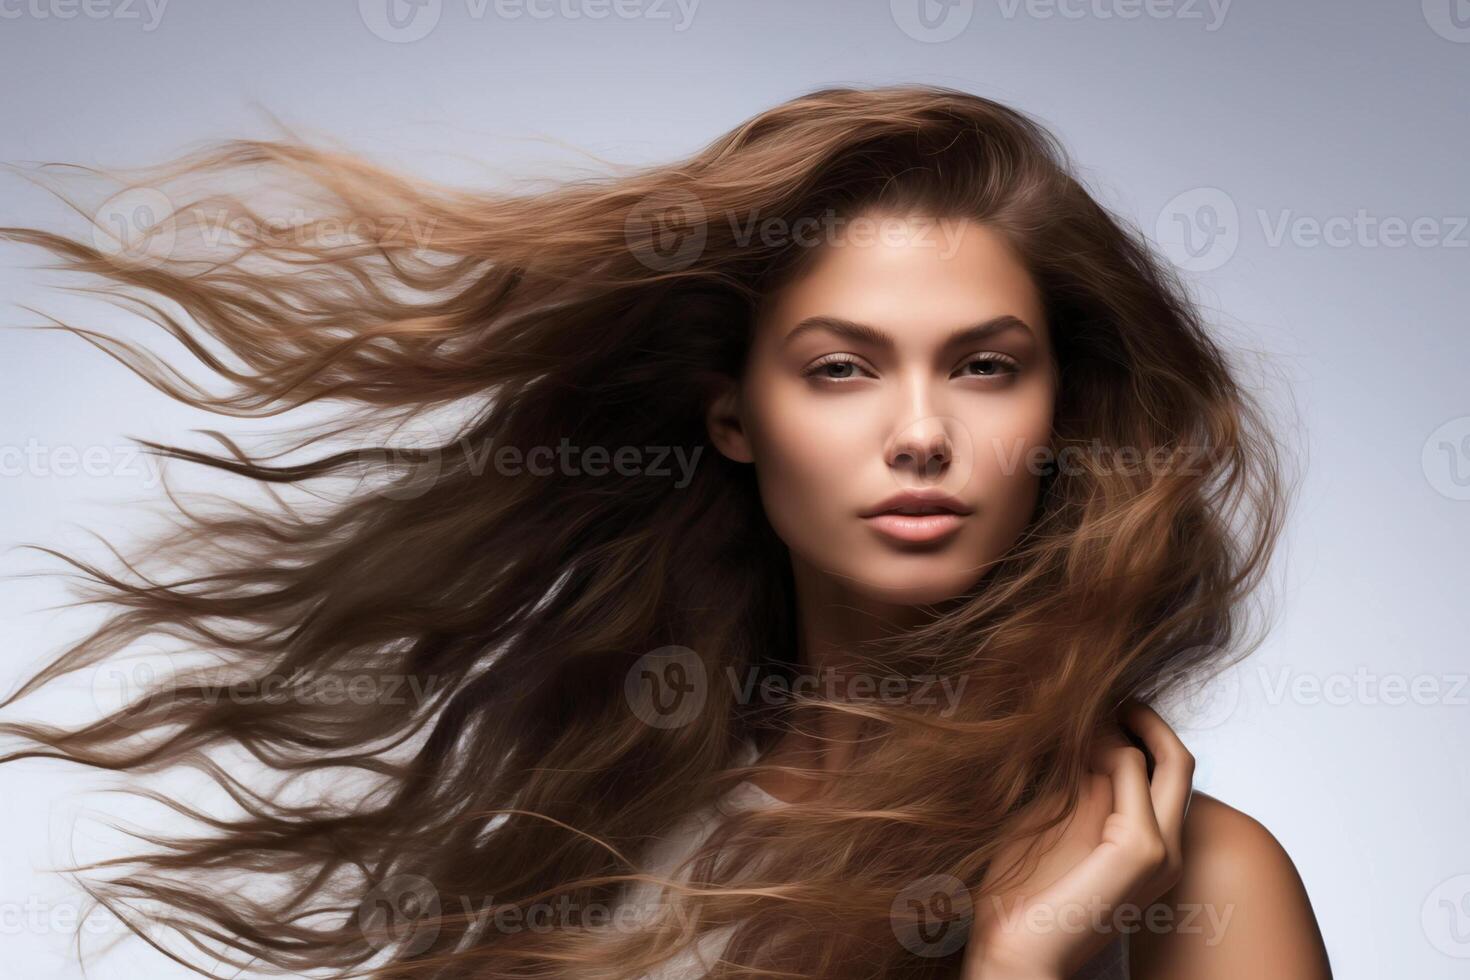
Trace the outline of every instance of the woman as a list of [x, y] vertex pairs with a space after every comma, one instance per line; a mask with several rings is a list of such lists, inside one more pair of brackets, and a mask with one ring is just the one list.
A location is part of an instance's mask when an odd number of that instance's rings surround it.
[[[212, 392], [137, 346], [72, 327], [177, 399], [221, 414], [263, 416], [322, 401], [346, 405], [350, 439], [436, 411], [438, 438], [280, 460], [218, 437], [226, 452], [148, 445], [273, 488], [273, 503], [195, 511], [150, 554], [173, 578], [73, 561], [118, 612], [16, 693], [22, 695], [146, 636], [175, 637], [174, 671], [113, 716], [78, 730], [12, 721], [13, 758], [43, 754], [128, 772], [197, 765], [229, 791], [240, 813], [223, 817], [168, 799], [204, 832], [160, 845], [89, 888], [137, 929], [163, 922], [227, 965], [385, 977], [891, 976], [1328, 977], [1311, 907], [1287, 855], [1258, 822], [1190, 788], [1193, 758], [1149, 704], [1254, 647], [1242, 613], [1264, 571], [1285, 510], [1276, 443], [1180, 287], [1139, 238], [1090, 199], [1050, 134], [1011, 108], [946, 88], [821, 90], [761, 113], [682, 163], [536, 193], [473, 194], [431, 186], [295, 140], [231, 143], [186, 159], [126, 194], [168, 204], [99, 243], [18, 227], [3, 232], [107, 278], [116, 296], [175, 336], [228, 387]], [[309, 218], [282, 228], [263, 192], [224, 194], [231, 174], [300, 190]], [[322, 482], [345, 474], [373, 480], [324, 503]], [[304, 795], [284, 782], [319, 769], [332, 777]], [[241, 747], [259, 761], [249, 773], [217, 760]], [[345, 432], [305, 431], [296, 452]], [[193, 177], [219, 192], [186, 199]]]

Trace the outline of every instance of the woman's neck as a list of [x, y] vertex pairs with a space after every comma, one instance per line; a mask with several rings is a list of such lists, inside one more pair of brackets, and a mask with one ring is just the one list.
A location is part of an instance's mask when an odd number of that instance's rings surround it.
[[[862, 676], [858, 687], [854, 653], [867, 643], [918, 626], [934, 615], [932, 608], [883, 603], [854, 593], [826, 574], [794, 559], [793, 568], [796, 590], [798, 676], [803, 683], [825, 696], [840, 699], [849, 696], [849, 688], [858, 696], [872, 696], [874, 677]], [[795, 772], [766, 773], [754, 781], [758, 787], [780, 800], [796, 803], [816, 795], [831, 776], [845, 768], [852, 759], [862, 719], [830, 710], [810, 709], [800, 714], [792, 712], [789, 729], [761, 759], [763, 763], [810, 771], [811, 775]]]

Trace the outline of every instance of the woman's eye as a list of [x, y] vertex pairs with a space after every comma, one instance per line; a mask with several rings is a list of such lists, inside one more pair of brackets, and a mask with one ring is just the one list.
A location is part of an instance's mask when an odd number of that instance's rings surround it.
[[[827, 381], [844, 381], [857, 378], [869, 372], [857, 361], [846, 355], [834, 354], [820, 359], [803, 372], [804, 377], [814, 377]], [[969, 377], [994, 378], [1016, 373], [1019, 369], [1019, 364], [1007, 355], [996, 354], [973, 358], [960, 369], [959, 375]]]
[[839, 355], [832, 355], [816, 362], [804, 372], [804, 376], [837, 381], [858, 377], [862, 368], [856, 361]]
[[995, 355], [972, 359], [966, 363], [961, 370], [965, 376], [974, 377], [997, 377], [1016, 372], [1018, 367], [1012, 359], [1003, 355]]

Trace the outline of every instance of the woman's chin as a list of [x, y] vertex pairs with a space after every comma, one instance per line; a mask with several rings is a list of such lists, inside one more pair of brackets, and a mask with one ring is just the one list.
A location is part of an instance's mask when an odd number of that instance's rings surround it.
[[871, 600], [896, 605], [938, 605], [964, 593], [974, 585], [974, 575], [938, 574], [918, 576], [898, 576], [890, 569], [880, 573], [860, 574], [852, 578], [854, 590]]

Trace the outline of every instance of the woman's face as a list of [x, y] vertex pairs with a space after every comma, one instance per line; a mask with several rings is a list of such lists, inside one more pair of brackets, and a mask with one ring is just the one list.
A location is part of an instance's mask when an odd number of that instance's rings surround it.
[[[878, 223], [822, 243], [805, 273], [762, 303], [742, 383], [712, 402], [708, 425], [715, 445], [728, 458], [753, 464], [766, 515], [792, 554], [799, 580], [816, 574], [837, 594], [899, 604], [937, 603], [969, 589], [1016, 539], [1033, 512], [1039, 481], [1034, 450], [1049, 444], [1056, 380], [1042, 301], [1029, 275], [1000, 235], [976, 221], [868, 216]], [[943, 513], [904, 517], [894, 509], [944, 509]]]

